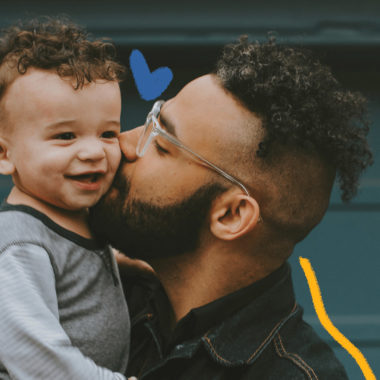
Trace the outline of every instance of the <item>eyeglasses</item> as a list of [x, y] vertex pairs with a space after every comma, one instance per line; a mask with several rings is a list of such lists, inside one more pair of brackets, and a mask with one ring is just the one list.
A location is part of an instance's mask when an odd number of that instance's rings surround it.
[[246, 195], [250, 195], [247, 189], [240, 181], [206, 159], [181, 143], [178, 139], [165, 131], [160, 125], [158, 119], [162, 105], [164, 104], [164, 100], [159, 100], [154, 103], [152, 110], [148, 114], [141, 136], [140, 135], [136, 149], [137, 157], [142, 157], [145, 153], [152, 140], [158, 135], [160, 135], [171, 143], [182, 149], [188, 153], [194, 158], [226, 179], [241, 188]]

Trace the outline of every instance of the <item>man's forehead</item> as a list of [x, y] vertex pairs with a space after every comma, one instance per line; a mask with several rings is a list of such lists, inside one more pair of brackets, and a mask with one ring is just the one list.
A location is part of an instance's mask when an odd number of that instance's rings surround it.
[[244, 129], [243, 125], [256, 119], [259, 124], [257, 117], [247, 109], [227, 91], [223, 88], [218, 79], [215, 75], [208, 74], [204, 76], [197, 78], [188, 84], [173, 98], [169, 100], [162, 106], [161, 113], [161, 118], [168, 131], [179, 136], [186, 132], [181, 129], [191, 129], [198, 132], [202, 131], [213, 134], [222, 134], [228, 136], [233, 132], [235, 135], [240, 135], [239, 130]]
[[217, 106], [229, 100], [228, 95], [223, 88], [215, 75], [209, 74], [197, 78], [185, 85], [182, 89], [171, 101], [180, 101], [187, 104], [203, 106], [204, 104], [204, 100], [209, 99], [213, 99], [215, 100], [214, 104]]
[[[217, 84], [210, 74], [208, 75], [197, 78], [185, 86], [175, 97], [170, 99], [162, 106], [160, 115], [165, 120], [172, 121], [176, 126], [186, 120], [192, 119], [196, 119], [198, 122], [202, 120], [209, 123], [218, 115], [218, 109], [230, 102], [230, 101], [223, 92], [222, 88]], [[211, 100], [213, 101], [211, 105]], [[175, 119], [175, 124], [173, 119]]]

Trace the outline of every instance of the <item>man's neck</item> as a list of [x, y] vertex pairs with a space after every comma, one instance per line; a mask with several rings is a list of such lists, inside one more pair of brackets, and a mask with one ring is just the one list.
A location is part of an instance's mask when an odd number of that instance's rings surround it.
[[226, 295], [245, 287], [261, 279], [273, 271], [264, 268], [256, 263], [256, 265], [249, 255], [242, 255], [237, 252], [228, 252], [219, 248], [217, 249], [198, 252], [157, 260], [151, 263], [167, 294], [173, 308], [173, 323], [174, 325], [187, 314], [190, 310], [207, 304]]
[[72, 211], [56, 207], [34, 197], [22, 191], [15, 186], [14, 185], [7, 199], [7, 203], [15, 205], [24, 205], [29, 206], [39, 211], [47, 216], [60, 226], [66, 229], [76, 233], [86, 238], [91, 238], [91, 233], [88, 226], [87, 219], [88, 210]]

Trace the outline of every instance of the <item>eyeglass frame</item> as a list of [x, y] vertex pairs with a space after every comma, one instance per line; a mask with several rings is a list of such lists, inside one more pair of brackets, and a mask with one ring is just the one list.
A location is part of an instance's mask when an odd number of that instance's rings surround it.
[[[152, 140], [158, 135], [160, 135], [173, 144], [181, 149], [185, 150], [186, 152], [200, 160], [203, 164], [222, 176], [229, 181], [236, 185], [240, 187], [247, 196], [250, 196], [249, 192], [245, 186], [237, 179], [224, 171], [224, 170], [212, 163], [208, 160], [185, 145], [180, 141], [172, 135], [165, 131], [161, 126], [157, 118], [159, 116], [162, 105], [166, 102], [163, 100], [159, 100], [154, 103], [151, 111], [148, 114], [145, 122], [143, 131], [142, 131], [137, 144], [136, 149], [136, 155], [139, 157], [143, 157]], [[153, 126], [149, 136], [146, 141], [143, 147], [141, 147], [146, 131], [151, 122], [153, 123]]]

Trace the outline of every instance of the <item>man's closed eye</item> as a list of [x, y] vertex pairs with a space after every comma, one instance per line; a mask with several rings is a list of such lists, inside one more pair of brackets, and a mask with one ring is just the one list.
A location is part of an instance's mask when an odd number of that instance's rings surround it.
[[160, 145], [159, 145], [157, 141], [154, 141], [154, 145], [157, 151], [160, 155], [168, 154], [169, 152]]

